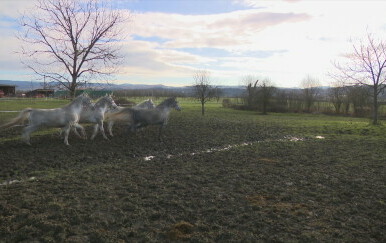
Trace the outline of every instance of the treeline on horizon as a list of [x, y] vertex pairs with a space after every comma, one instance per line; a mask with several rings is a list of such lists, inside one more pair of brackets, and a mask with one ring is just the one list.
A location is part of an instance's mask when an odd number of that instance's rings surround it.
[[[248, 86], [240, 99], [223, 99], [222, 104], [225, 107], [229, 107], [237, 109], [251, 110], [255, 110], [264, 114], [271, 112], [284, 112], [307, 113], [320, 113], [332, 115], [349, 115], [359, 117], [371, 117], [372, 113], [372, 95], [370, 87], [363, 85], [356, 85], [352, 86], [330, 87], [312, 87], [304, 88], [284, 89], [276, 88], [272, 86], [265, 86], [256, 87]], [[379, 110], [381, 117], [386, 117], [386, 94], [382, 94], [379, 99]]]
[[[272, 86], [266, 87], [250, 87], [246, 86], [244, 89], [240, 88], [221, 88], [211, 87], [216, 90], [211, 95], [210, 100], [220, 102], [225, 107], [246, 110], [253, 110], [265, 114], [269, 112], [291, 112], [335, 114], [344, 115], [350, 115], [360, 117], [370, 117], [372, 110], [372, 102], [371, 89], [362, 85], [356, 85], [354, 86], [332, 87], [287, 88], [277, 88]], [[153, 89], [136, 89], [114, 90], [114, 96], [118, 99], [130, 99], [130, 97], [152, 97], [156, 100], [163, 97], [173, 97], [196, 98], [193, 89], [186, 88], [184, 89], [164, 89], [157, 88]], [[380, 101], [380, 107], [379, 109], [381, 116], [386, 116], [386, 94], [382, 94]]]
[[[280, 88], [272, 86], [259, 86], [255, 87], [247, 85], [243, 87], [236, 87], [212, 86], [212, 91], [210, 100], [220, 102], [222, 99], [222, 105], [225, 107], [246, 110], [253, 110], [265, 114], [269, 112], [293, 112], [350, 115], [360, 117], [370, 117], [372, 112], [372, 103], [371, 88], [364, 85], [360, 85], [336, 87], [319, 87], [297, 88]], [[152, 97], [156, 100], [165, 97], [173, 97], [196, 98], [193, 86], [188, 86], [179, 88], [151, 88], [121, 89], [113, 90], [114, 97], [118, 100], [130, 100], [130, 97]], [[380, 103], [379, 112], [382, 117], [386, 117], [386, 92], [380, 96]], [[90, 90], [100, 90], [92, 86]]]

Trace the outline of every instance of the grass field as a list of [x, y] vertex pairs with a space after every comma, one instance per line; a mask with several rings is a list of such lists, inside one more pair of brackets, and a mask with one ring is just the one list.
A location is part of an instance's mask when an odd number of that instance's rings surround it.
[[[333, 116], [302, 114], [279, 114], [259, 115], [255, 112], [234, 110], [222, 108], [220, 103], [208, 103], [206, 117], [201, 116], [199, 104], [190, 100], [181, 100], [182, 111], [172, 113], [161, 144], [157, 139], [157, 128], [150, 127], [135, 134], [128, 134], [123, 126], [114, 126], [116, 136], [105, 142], [100, 134], [92, 141], [79, 139], [72, 134], [69, 139], [71, 145], [67, 147], [58, 136], [56, 128], [32, 134], [31, 140], [32, 146], [25, 145], [19, 140], [21, 127], [0, 132], [0, 238], [6, 242], [32, 241], [107, 242], [154, 242], [176, 240], [183, 240], [199, 242], [240, 242], [271, 241], [382, 242], [386, 240], [386, 125], [372, 126], [367, 119]], [[56, 107], [66, 103], [13, 103], [8, 107], [0, 102], [0, 110], [19, 110], [27, 106], [40, 107]], [[13, 117], [18, 113], [0, 113], [0, 124]], [[91, 127], [87, 126], [87, 133], [91, 134]]]

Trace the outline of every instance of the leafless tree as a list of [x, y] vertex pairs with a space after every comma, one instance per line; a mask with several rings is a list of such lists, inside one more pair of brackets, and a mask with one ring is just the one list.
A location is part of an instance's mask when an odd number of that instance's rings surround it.
[[291, 98], [290, 94], [291, 92], [290, 90], [280, 89], [275, 89], [274, 96], [275, 110], [278, 112], [289, 112], [291, 109], [290, 105], [291, 101], [290, 98]]
[[331, 84], [331, 86], [328, 91], [328, 95], [330, 102], [334, 105], [335, 111], [338, 115], [340, 112], [341, 108], [344, 103], [345, 99], [347, 96], [347, 86], [346, 88], [343, 82], [336, 81]]
[[215, 98], [217, 102], [219, 102], [221, 98], [224, 94], [223, 90], [218, 87], [215, 87], [213, 91], [214, 98]]
[[318, 94], [319, 96], [320, 90], [320, 83], [317, 79], [310, 77], [312, 76], [308, 76], [302, 80], [301, 85], [303, 93], [303, 99], [305, 106], [307, 112], [310, 112], [312, 106], [317, 99]]
[[262, 112], [264, 115], [267, 114], [267, 109], [272, 98], [276, 89], [273, 85], [269, 79], [264, 79], [259, 86], [258, 91], [258, 95], [260, 102], [261, 100]]
[[302, 90], [298, 89], [292, 89], [285, 92], [287, 93], [288, 111], [293, 112], [300, 112], [304, 109], [302, 108], [303, 102], [303, 97]]
[[338, 71], [337, 78], [348, 80], [353, 84], [363, 85], [371, 88], [372, 104], [372, 124], [378, 124], [378, 97], [386, 87], [386, 41], [376, 39], [372, 34], [368, 33], [366, 37], [357, 44], [353, 44], [353, 52], [345, 56], [346, 58], [345, 63], [340, 63], [336, 62], [335, 65]]
[[210, 72], [206, 70], [196, 70], [194, 74], [193, 73], [194, 87], [194, 96], [200, 101], [201, 105], [201, 112], [203, 116], [205, 113], [205, 103], [212, 99], [216, 93], [214, 92], [215, 88], [211, 86], [210, 76]]
[[258, 79], [251, 75], [247, 75], [242, 78], [242, 82], [246, 89], [245, 100], [246, 105], [250, 108], [254, 107], [257, 103], [256, 99], [257, 97], [257, 91], [258, 87], [257, 85], [259, 81]]
[[119, 11], [115, 11], [108, 8], [99, 0], [86, 0], [82, 1], [72, 0], [38, 0], [36, 6], [34, 13], [24, 15], [20, 20], [22, 28], [19, 37], [24, 43], [21, 49], [21, 54], [23, 54], [23, 63], [36, 74], [41, 77], [44, 77], [60, 84], [70, 91], [71, 96], [75, 96], [75, 91], [78, 86], [83, 85], [93, 79], [106, 80], [112, 73], [116, 72], [116, 67], [122, 57], [118, 53], [120, 48], [117, 44], [121, 38], [121, 30], [118, 26], [127, 20]]
[[347, 94], [349, 102], [352, 104], [353, 112], [354, 116], [361, 116], [370, 115], [367, 113], [371, 110], [370, 109], [371, 104], [370, 97], [371, 99], [369, 87], [361, 85], [355, 85], [357, 86], [352, 86], [348, 87]]

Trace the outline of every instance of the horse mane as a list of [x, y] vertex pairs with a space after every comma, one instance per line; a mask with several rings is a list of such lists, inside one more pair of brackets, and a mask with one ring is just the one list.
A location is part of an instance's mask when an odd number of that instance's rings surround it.
[[170, 104], [175, 103], [175, 97], [172, 97], [168, 98], [163, 101], [158, 105], [156, 106], [159, 107], [170, 106]]
[[80, 101], [81, 100], [85, 97], [89, 97], [86, 95], [81, 94], [81, 95], [76, 96], [75, 98], [71, 100], [72, 101], [62, 107], [63, 108], [68, 107], [75, 103]]
[[95, 108], [97, 108], [103, 104], [108, 101], [109, 96], [104, 96], [98, 99], [98, 100], [94, 105]]
[[148, 99], [134, 106], [136, 108], [145, 108], [145, 109], [149, 108], [153, 108], [154, 106], [154, 104], [152, 100], [150, 99]]

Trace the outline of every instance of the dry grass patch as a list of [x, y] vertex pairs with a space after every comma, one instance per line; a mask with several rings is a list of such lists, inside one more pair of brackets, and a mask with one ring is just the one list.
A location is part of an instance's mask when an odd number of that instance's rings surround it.
[[194, 230], [194, 226], [192, 224], [183, 221], [176, 224], [172, 225], [171, 229], [168, 231], [167, 235], [170, 240], [176, 240], [189, 239], [192, 235]]
[[312, 215], [312, 213], [305, 204], [300, 203], [286, 202], [281, 201], [275, 198], [270, 196], [258, 195], [254, 195], [252, 196], [246, 196], [246, 200], [247, 200], [254, 206], [262, 207], [263, 208], [268, 208], [275, 211], [277, 210], [284, 211], [288, 211], [293, 214], [298, 215]]
[[278, 163], [279, 161], [275, 159], [267, 158], [261, 158], [257, 160], [259, 161], [269, 163]]

